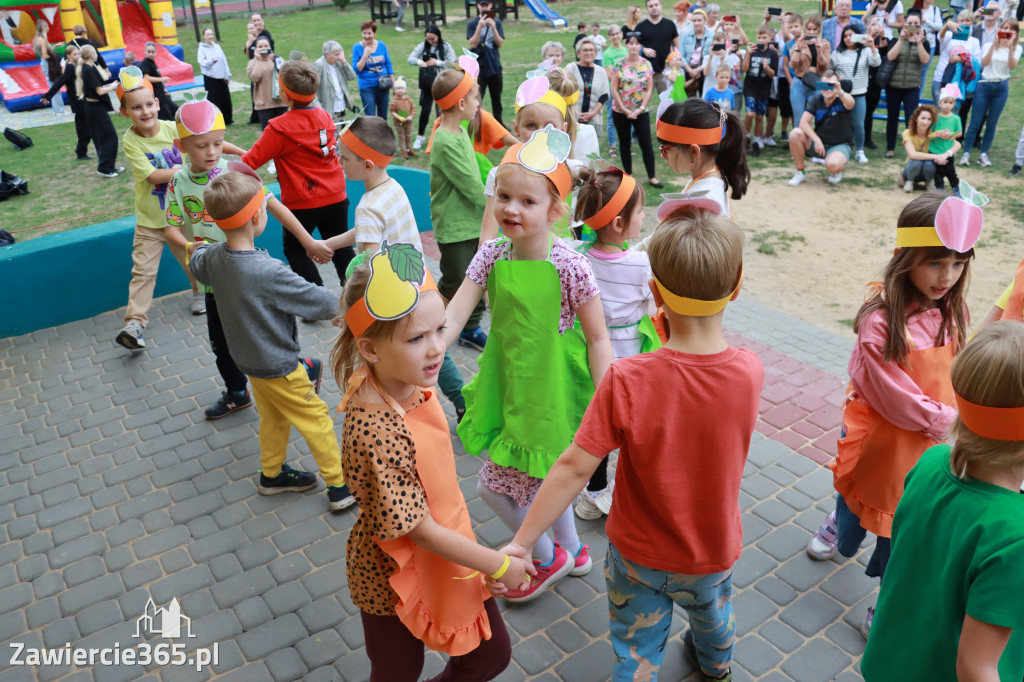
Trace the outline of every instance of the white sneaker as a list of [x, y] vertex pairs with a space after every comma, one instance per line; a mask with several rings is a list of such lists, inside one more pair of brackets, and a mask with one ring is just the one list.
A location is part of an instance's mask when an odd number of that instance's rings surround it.
[[913, 191], [913, 182], [909, 180], [908, 180], [904, 183], [903, 187], [903, 191], [907, 193], [909, 193]]
[[396, 26], [395, 29], [398, 32], [404, 32], [405, 30], [405, 29], [399, 26]]
[[195, 292], [193, 296], [190, 308], [192, 315], [201, 315], [206, 313], [205, 294], [201, 292]]
[[970, 154], [965, 152], [962, 156], [959, 162], [959, 165], [964, 166], [970, 166]]
[[600, 518], [602, 514], [596, 503], [597, 494], [591, 492], [584, 488], [577, 496], [574, 508], [575, 513], [581, 520], [595, 520]]
[[986, 153], [981, 153], [979, 156], [979, 165], [982, 167], [989, 167], [992, 165]]
[[837, 184], [841, 181], [842, 177], [842, 172], [834, 174], [830, 174], [827, 180], [830, 184]]
[[778, 147], [777, 143], [773, 137], [769, 136], [769, 137], [762, 138], [762, 141], [765, 147]]
[[271, 160], [268, 166], [268, 173], [272, 175], [276, 175], [276, 166], [274, 160]]
[[823, 158], [816, 157], [812, 157], [811, 162], [816, 164], [825, 165], [825, 159]]
[[133, 320], [127, 323], [123, 330], [119, 333], [115, 339], [116, 343], [128, 349], [133, 351], [145, 349], [147, 345], [143, 339], [143, 331], [139, 322]]
[[855, 157], [858, 162], [862, 164], [865, 164], [869, 162], [869, 160], [866, 156], [863, 150], [857, 150]]
[[425, 140], [424, 136], [417, 136], [414, 142], [412, 149], [415, 151], [421, 151], [422, 147]]
[[606, 488], [598, 493], [594, 500], [597, 507], [604, 515], [609, 515], [613, 500], [613, 493], [615, 484], [614, 480], [610, 480]]
[[788, 185], [793, 187], [797, 186], [802, 183], [805, 179], [805, 172], [797, 171], [792, 178], [788, 181]]

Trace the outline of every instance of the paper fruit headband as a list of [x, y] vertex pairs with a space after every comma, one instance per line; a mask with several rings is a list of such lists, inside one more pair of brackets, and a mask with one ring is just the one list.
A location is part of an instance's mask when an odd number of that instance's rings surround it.
[[616, 167], [608, 164], [598, 172], [619, 175], [621, 179], [619, 186], [607, 203], [591, 216], [581, 221], [594, 230], [600, 229], [608, 225], [615, 217], [620, 215], [634, 193], [636, 186], [635, 178]]
[[479, 72], [478, 55], [464, 48], [463, 55], [459, 57], [458, 62], [463, 71], [462, 79], [451, 92], [436, 100], [436, 103], [442, 111], [450, 109], [454, 106], [472, 90]]
[[657, 138], [674, 144], [687, 145], [694, 144], [703, 146], [720, 143], [724, 138], [726, 130], [725, 118], [727, 113], [724, 108], [709, 104], [709, 106], [716, 106], [719, 112], [719, 125], [711, 128], [693, 128], [680, 126], [668, 123], [659, 114], [656, 129]]
[[936, 214], [934, 226], [914, 227], [897, 227], [897, 247], [922, 247], [943, 246], [958, 253], [965, 253], [974, 247], [980, 236], [983, 226], [983, 212], [980, 208], [988, 203], [989, 199], [962, 180], [960, 190], [963, 198], [952, 196], [943, 201]]
[[563, 201], [572, 189], [572, 176], [565, 162], [571, 149], [571, 140], [565, 132], [556, 129], [550, 124], [543, 129], [535, 131], [527, 142], [514, 145], [508, 148], [500, 165], [511, 164], [518, 164], [528, 169], [545, 175], [554, 185]]
[[[528, 78], [518, 87], [515, 98], [515, 110], [517, 114], [523, 107], [533, 104], [544, 103], [556, 108], [564, 118], [567, 112], [568, 106], [577, 101], [572, 97], [567, 99], [560, 94], [550, 89], [550, 82], [547, 77], [545, 70], [536, 70], [527, 73]], [[574, 94], [578, 97], [578, 92]]]
[[939, 101], [944, 99], [951, 98], [956, 100], [963, 99], [963, 95], [959, 87], [956, 83], [949, 83], [940, 90]]
[[[217, 226], [224, 231], [236, 229], [250, 222], [273, 196], [261, 183], [259, 188], [248, 202], [237, 212], [233, 215], [222, 219], [213, 219]], [[258, 173], [246, 164], [239, 161], [228, 162], [227, 171], [239, 172], [260, 180]]]
[[[733, 291], [721, 299], [709, 301], [682, 296], [670, 291], [653, 273], [653, 278], [666, 307], [678, 314], [694, 317], [709, 317], [723, 310], [729, 302], [737, 298], [741, 288], [743, 276], [741, 271], [739, 278]], [[690, 193], [671, 193], [662, 195], [663, 201], [657, 209], [657, 218], [662, 222], [680, 207], [688, 206], [718, 215], [722, 215], [722, 207], [718, 202], [707, 196], [707, 190]]]
[[358, 116], [345, 126], [339, 134], [339, 139], [343, 144], [360, 158], [373, 162], [377, 167], [384, 168], [393, 160], [394, 156], [388, 156], [373, 149], [359, 138], [351, 129], [352, 126], [358, 118]]
[[146, 88], [153, 92], [153, 87], [151, 83], [145, 79], [140, 69], [133, 65], [121, 69], [118, 75], [119, 84], [116, 90], [116, 94], [119, 101], [122, 101], [126, 93], [140, 88]]
[[176, 123], [178, 138], [183, 139], [195, 135], [200, 135], [217, 130], [226, 130], [223, 116], [219, 109], [211, 102], [205, 99], [207, 93], [203, 92], [196, 95], [185, 93], [186, 102], [178, 108], [178, 117], [181, 121]]
[[979, 405], [966, 400], [958, 393], [954, 392], [960, 419], [969, 430], [981, 437], [1003, 441], [1024, 441], [1024, 407], [1005, 408]]
[[380, 250], [369, 260], [370, 275], [365, 294], [345, 313], [345, 323], [355, 338], [361, 337], [375, 321], [397, 320], [415, 310], [422, 292], [438, 289], [424, 263], [422, 254], [413, 244], [401, 242], [390, 244], [385, 240], [381, 243]]

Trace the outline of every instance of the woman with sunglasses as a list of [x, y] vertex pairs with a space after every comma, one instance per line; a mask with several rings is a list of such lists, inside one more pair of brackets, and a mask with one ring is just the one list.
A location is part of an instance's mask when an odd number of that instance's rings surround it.
[[655, 176], [655, 159], [651, 138], [650, 117], [648, 105], [653, 92], [653, 66], [640, 55], [641, 48], [639, 32], [631, 31], [626, 33], [627, 56], [611, 71], [611, 88], [613, 99], [612, 117], [619, 141], [622, 167], [628, 174], [632, 174], [631, 130], [635, 132], [651, 186], [658, 188], [665, 187]]

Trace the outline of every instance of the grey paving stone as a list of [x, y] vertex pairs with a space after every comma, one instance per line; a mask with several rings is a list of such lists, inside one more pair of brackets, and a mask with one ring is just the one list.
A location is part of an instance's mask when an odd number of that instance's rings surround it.
[[322, 518], [316, 517], [272, 535], [271, 539], [280, 552], [284, 554], [297, 550], [313, 541], [321, 539], [330, 534], [330, 529]]
[[547, 669], [562, 659], [562, 654], [544, 635], [537, 635], [520, 641], [513, 652], [513, 658], [520, 667], [529, 675], [535, 675]]
[[775, 570], [778, 566], [778, 562], [773, 558], [755, 547], [749, 546], [744, 549], [740, 559], [734, 567], [733, 578], [734, 587], [744, 588], [752, 584], [759, 579]]
[[211, 591], [213, 597], [219, 607], [224, 608], [229, 608], [252, 597], [259, 595], [273, 588], [276, 584], [267, 567], [260, 566], [215, 585]]
[[337, 594], [346, 584], [346, 577], [344, 561], [337, 561], [306, 574], [300, 581], [303, 586], [313, 599], [318, 599], [324, 596]]
[[555, 670], [559, 678], [568, 682], [589, 682], [608, 679], [613, 659], [613, 654], [611, 646], [607, 641], [599, 640], [586, 647], [556, 666]]
[[810, 637], [822, 631], [831, 623], [835, 622], [842, 614], [844, 610], [842, 606], [829, 597], [818, 592], [806, 593], [781, 611], [780, 619], [805, 636]]
[[760, 636], [777, 648], [787, 654], [792, 652], [799, 648], [805, 641], [804, 637], [782, 622], [775, 620], [769, 620], [759, 627], [757, 631]]
[[191, 560], [187, 552], [182, 548], [176, 547], [161, 555], [159, 560], [165, 573], [174, 573], [183, 570], [192, 564]]
[[313, 634], [296, 644], [295, 648], [308, 668], [314, 669], [331, 664], [337, 658], [338, 652], [343, 650], [344, 644], [342, 639], [338, 633], [332, 629], [328, 629]]
[[592, 637], [599, 637], [607, 634], [609, 625], [607, 604], [599, 600], [595, 600], [583, 608], [575, 610], [570, 617], [575, 624]]
[[0, 614], [23, 608], [32, 602], [33, 598], [33, 591], [29, 584], [25, 583], [19, 583], [19, 584], [0, 590]]
[[237, 550], [235, 554], [243, 568], [246, 570], [268, 563], [279, 556], [277, 549], [269, 539], [263, 539], [244, 546]]
[[[8, 634], [2, 639], [7, 639], [23, 631], [26, 617], [28, 625], [34, 629], [39, 628], [49, 622], [57, 620], [62, 616], [56, 598], [47, 598], [35, 601], [24, 610], [25, 617], [19, 617], [21, 624], [16, 632], [12, 632], [8, 629]], [[16, 611], [1, 618], [0, 623], [6, 622], [7, 628], [13, 628], [15, 623], [10, 619], [16, 614], [21, 615]]]
[[275, 617], [296, 611], [312, 601], [302, 584], [297, 582], [288, 582], [270, 590], [261, 595]]
[[232, 671], [218, 678], [219, 682], [274, 682], [274, 679], [263, 662], [254, 662]]
[[766, 576], [758, 581], [755, 585], [756, 589], [777, 604], [781, 606], [785, 606], [798, 597], [798, 593], [790, 585], [773, 576]]
[[336, 626], [349, 616], [335, 598], [328, 596], [316, 600], [300, 608], [297, 613], [307, 631], [315, 633]]
[[819, 638], [811, 640], [800, 649], [788, 657], [781, 665], [781, 669], [796, 680], [803, 682], [827, 682], [832, 680], [851, 663], [852, 659], [839, 648], [825, 640]]
[[828, 639], [842, 648], [848, 653], [853, 656], [859, 656], [863, 654], [867, 642], [859, 630], [841, 621], [830, 626], [825, 632]]
[[125, 591], [121, 577], [115, 574], [108, 574], [82, 585], [68, 589], [60, 594], [58, 600], [63, 614], [67, 616], [73, 615], [94, 604], [117, 598]]
[[779, 490], [779, 485], [773, 481], [761, 475], [754, 475], [744, 479], [741, 484], [741, 490], [742, 490], [756, 499], [763, 500], [775, 495]]
[[341, 658], [335, 663], [335, 667], [344, 682], [363, 682], [369, 679], [370, 675], [370, 665], [369, 660], [362, 651], [359, 651]]
[[291, 648], [276, 651], [265, 659], [265, 664], [276, 682], [289, 682], [301, 678], [308, 672], [308, 668], [296, 650]]
[[244, 571], [238, 559], [232, 554], [224, 554], [216, 557], [207, 563], [216, 580], [219, 582], [236, 575], [240, 574]]
[[800, 479], [794, 484], [794, 488], [813, 499], [822, 499], [834, 495], [833, 480], [833, 475], [831, 471], [823, 468], [816, 470]]
[[766, 467], [791, 455], [792, 451], [781, 443], [768, 439], [762, 439], [751, 444], [748, 455], [748, 461], [760, 468]]
[[33, 593], [36, 599], [43, 599], [55, 595], [63, 589], [63, 580], [59, 573], [55, 572], [49, 572], [32, 581], [32, 587]]
[[[753, 513], [760, 517], [773, 526], [779, 526], [784, 524], [791, 520], [795, 515], [792, 508], [775, 499], [771, 499], [761, 502], [752, 509]], [[780, 495], [784, 491], [780, 491]]]
[[112, 600], [100, 603], [82, 610], [74, 618], [81, 636], [86, 636], [121, 622], [123, 617], [117, 602]]
[[329, 537], [311, 544], [303, 550], [305, 555], [313, 565], [319, 567], [331, 562], [345, 558], [345, 543], [336, 537], [330, 536]]
[[753, 675], [755, 679], [759, 679], [766, 673], [776, 667], [783, 657], [781, 653], [770, 644], [756, 635], [749, 635], [737, 641], [734, 652], [734, 660], [742, 666]]
[[796, 556], [778, 569], [776, 575], [799, 591], [805, 592], [820, 584], [835, 571], [836, 565], [830, 561], [816, 561], [805, 555], [804, 557]]
[[201, 565], [197, 565], [178, 572], [152, 584], [151, 593], [155, 602], [160, 603], [166, 603], [176, 596], [180, 599], [194, 591], [212, 586], [215, 582], [208, 567]]
[[359, 618], [351, 618], [338, 625], [335, 629], [342, 637], [349, 649], [353, 651], [357, 650], [365, 645], [363, 629]]
[[759, 541], [756, 546], [780, 562], [795, 556], [805, 550], [809, 537], [803, 529], [792, 525], [785, 525], [774, 530]]
[[233, 552], [249, 542], [240, 528], [232, 527], [216, 532], [188, 545], [188, 552], [196, 563], [203, 563], [218, 555]]
[[[821, 590], [841, 603], [848, 606], [855, 604], [875, 589], [877, 585], [873, 579], [867, 577], [859, 564], [850, 563], [843, 566], [821, 584]], [[842, 556], [837, 554], [837, 558]]]
[[274, 651], [291, 646], [305, 638], [308, 634], [297, 615], [293, 613], [287, 613], [252, 630], [245, 632], [237, 638], [237, 642], [247, 660], [255, 660], [263, 657]]
[[757, 541], [772, 530], [772, 525], [759, 516], [755, 516], [750, 514], [742, 515], [741, 519], [743, 530], [743, 543], [746, 545]]
[[69, 588], [97, 578], [104, 574], [106, 570], [103, 560], [96, 556], [92, 556], [75, 563], [68, 565], [63, 571], [63, 575], [65, 583]]
[[185, 526], [178, 525], [163, 529], [143, 536], [131, 543], [131, 548], [140, 560], [162, 554], [187, 543], [191, 540], [191, 535]]

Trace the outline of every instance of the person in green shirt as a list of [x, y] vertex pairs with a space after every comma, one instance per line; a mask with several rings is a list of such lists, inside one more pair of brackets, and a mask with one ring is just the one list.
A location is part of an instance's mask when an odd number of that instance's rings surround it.
[[896, 510], [892, 533], [892, 552], [861, 667], [865, 682], [924, 680], [931, 682], [1019, 682], [1024, 676], [1024, 497], [1021, 493], [1024, 472], [1024, 324], [1002, 320], [981, 330], [952, 364], [952, 382], [960, 412], [949, 434], [956, 445], [937, 445], [927, 450], [906, 478], [905, 491]]
[[944, 189], [944, 179], [948, 179], [954, 192], [959, 193], [959, 182], [953, 157], [961, 148], [958, 138], [962, 136], [963, 131], [961, 119], [954, 111], [957, 100], [962, 98], [959, 87], [953, 82], [942, 88], [939, 99], [939, 114], [933, 128], [933, 135], [930, 139], [928, 152], [937, 155], [935, 162], [936, 166], [935, 183], [937, 189]]
[[[608, 29], [608, 37], [609, 45], [603, 48], [601, 64], [607, 70], [610, 79], [612, 70], [627, 56], [628, 52], [622, 41], [623, 35], [621, 27], [613, 26]], [[617, 157], [617, 140], [616, 131], [609, 111], [606, 125], [609, 156], [613, 158]]]

